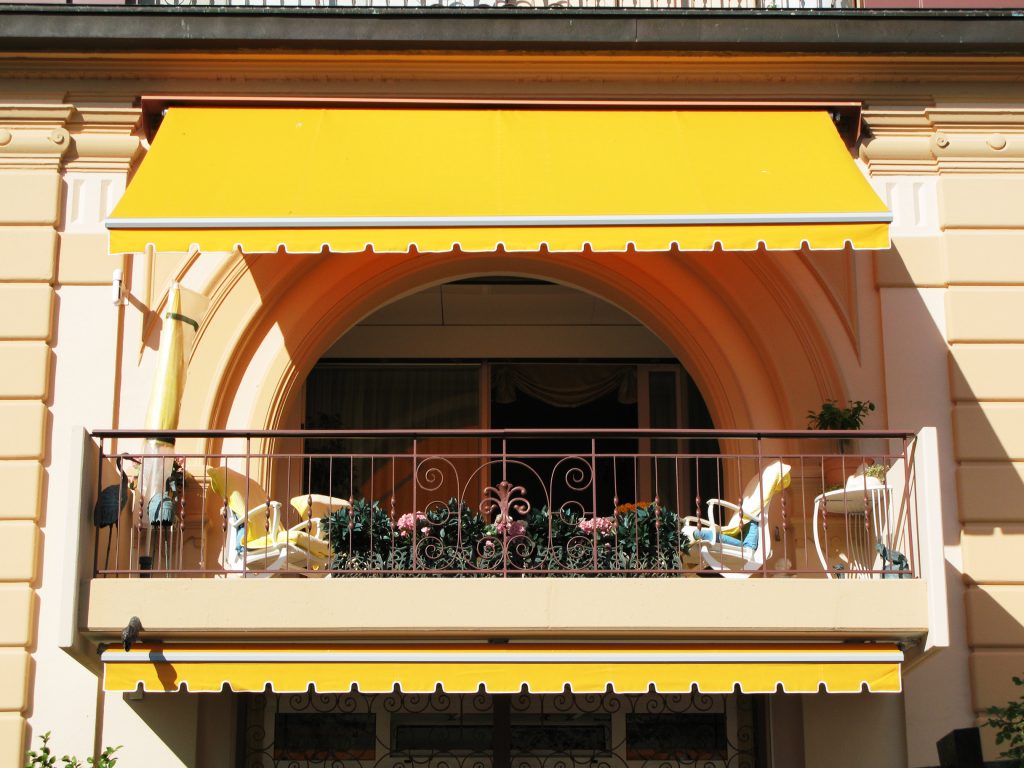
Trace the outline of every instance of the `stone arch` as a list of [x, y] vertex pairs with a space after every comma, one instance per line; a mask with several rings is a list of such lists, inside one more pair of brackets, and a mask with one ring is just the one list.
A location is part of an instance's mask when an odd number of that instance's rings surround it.
[[[811, 307], [805, 290], [814, 283], [811, 274], [793, 275], [795, 259], [784, 269], [773, 267], [768, 254], [612, 253], [380, 254], [369, 251], [357, 255], [317, 254], [236, 254], [211, 285], [211, 310], [192, 356], [180, 423], [183, 428], [273, 429], [284, 425], [289, 408], [312, 366], [337, 338], [367, 315], [392, 301], [429, 286], [466, 277], [496, 274], [541, 278], [584, 290], [629, 312], [659, 337], [686, 367], [703, 394], [715, 424], [721, 428], [793, 428], [806, 408], [826, 396], [844, 396], [841, 366], [828, 342], [833, 332], [820, 310], [826, 299]], [[779, 271], [776, 281], [765, 278]]]

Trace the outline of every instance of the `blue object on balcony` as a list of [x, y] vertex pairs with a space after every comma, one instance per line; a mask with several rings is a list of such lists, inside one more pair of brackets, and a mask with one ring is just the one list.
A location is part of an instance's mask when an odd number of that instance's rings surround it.
[[171, 525], [174, 521], [174, 501], [167, 493], [153, 495], [147, 505], [148, 518], [151, 525]]
[[883, 579], [894, 579], [911, 578], [910, 567], [907, 557], [902, 553], [898, 551], [889, 549], [882, 543], [877, 543], [876, 549], [882, 561]]
[[756, 550], [759, 543], [759, 523], [752, 520], [745, 528], [745, 535], [743, 541], [737, 538], [726, 534], [721, 534], [716, 539], [715, 532], [709, 529], [701, 529], [694, 532], [693, 536], [714, 543], [724, 543], [739, 547]]

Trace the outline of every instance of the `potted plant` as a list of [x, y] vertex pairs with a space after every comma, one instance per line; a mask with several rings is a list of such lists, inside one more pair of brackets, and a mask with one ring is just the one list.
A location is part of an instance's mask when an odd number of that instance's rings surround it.
[[[824, 402], [818, 411], [809, 410], [807, 414], [808, 429], [825, 431], [842, 430], [857, 430], [861, 428], [867, 415], [875, 410], [876, 406], [872, 401], [855, 400], [841, 407], [836, 400], [831, 399]], [[850, 439], [839, 439], [837, 444], [839, 456], [825, 458], [823, 462], [824, 482], [826, 490], [831, 486], [843, 484], [844, 474], [856, 468], [844, 466], [850, 463], [842, 457], [852, 446]]]

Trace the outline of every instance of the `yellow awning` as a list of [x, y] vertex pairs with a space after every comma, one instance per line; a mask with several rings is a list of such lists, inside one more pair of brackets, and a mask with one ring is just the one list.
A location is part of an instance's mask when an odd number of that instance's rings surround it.
[[355, 688], [364, 693], [383, 693], [399, 689], [405, 693], [433, 693], [438, 687], [449, 693], [472, 693], [482, 689], [490, 693], [561, 693], [567, 688], [576, 693], [603, 693], [610, 687], [615, 693], [678, 692], [730, 693], [738, 686], [745, 693], [769, 693], [781, 688], [790, 693], [817, 692], [822, 685], [830, 692], [897, 692], [901, 690], [900, 665], [904, 655], [892, 644], [652, 645], [549, 644], [513, 643], [499, 645], [453, 644], [437, 645], [245, 645], [167, 645], [104, 651], [104, 690], [112, 692], [136, 690], [214, 692], [226, 685], [236, 692], [260, 692], [268, 686], [276, 692], [302, 692], [312, 686], [319, 692], [347, 692]]
[[148, 243], [163, 251], [229, 251], [354, 252], [534, 251], [709, 250], [798, 249], [805, 243], [814, 249], [887, 248], [891, 215], [856, 166], [826, 111], [601, 109], [307, 108], [170, 108], [148, 154], [107, 223], [112, 253], [143, 251]]

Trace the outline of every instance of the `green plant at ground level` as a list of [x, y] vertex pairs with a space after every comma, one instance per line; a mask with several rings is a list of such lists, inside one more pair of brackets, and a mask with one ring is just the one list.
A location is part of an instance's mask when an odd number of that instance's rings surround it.
[[827, 400], [822, 405], [819, 411], [808, 410], [807, 415], [808, 428], [815, 430], [855, 430], [860, 429], [867, 415], [875, 410], [876, 406], [873, 402], [856, 400], [841, 408], [836, 400]]
[[48, 744], [50, 737], [50, 732], [41, 734], [40, 739], [42, 743], [38, 751], [34, 750], [28, 750], [26, 754], [27, 760], [25, 768], [51, 768], [56, 765], [56, 756], [51, 754]]
[[[57, 757], [51, 753], [48, 743], [51, 737], [51, 732], [47, 731], [40, 736], [41, 745], [38, 750], [28, 750], [26, 754], [27, 760], [25, 768], [55, 768]], [[114, 768], [117, 763], [116, 752], [120, 750], [121, 746], [114, 747], [108, 746], [103, 751], [98, 758], [88, 757], [86, 762], [94, 768]], [[82, 763], [79, 758], [71, 755], [63, 755], [60, 759], [60, 764], [66, 768], [82, 768]]]
[[[989, 716], [984, 725], [993, 728], [996, 732], [996, 744], [1009, 747], [1000, 753], [1001, 757], [1017, 761], [1018, 766], [1024, 767], [1024, 693], [1020, 698], [1015, 701], [1010, 701], [1004, 706], [993, 706], [986, 709], [985, 714]], [[1024, 687], [1024, 678], [1013, 676], [1013, 683], [1019, 687]]]

